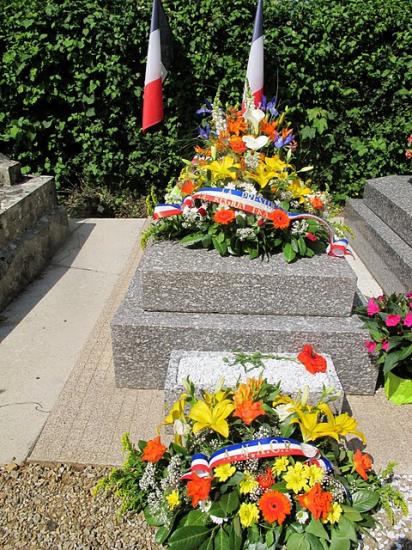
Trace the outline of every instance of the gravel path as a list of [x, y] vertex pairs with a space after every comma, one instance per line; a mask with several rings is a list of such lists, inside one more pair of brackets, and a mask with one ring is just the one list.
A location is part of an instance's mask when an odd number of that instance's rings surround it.
[[[89, 467], [78, 469], [64, 465], [58, 465], [50, 467], [30, 464], [8, 471], [8, 468], [0, 468], [0, 549], [5, 550], [29, 549], [84, 550], [106, 550], [119, 549], [142, 550], [154, 550], [159, 548], [153, 541], [153, 531], [147, 527], [142, 516], [133, 514], [119, 518], [115, 515], [119, 504], [114, 496], [102, 493], [95, 497], [91, 496], [90, 490], [109, 469], [101, 467]], [[365, 541], [364, 550], [412, 550], [412, 515], [407, 518], [398, 518], [394, 527], [385, 524], [375, 532], [376, 542], [369, 538]], [[412, 513], [412, 476], [397, 477], [395, 482], [405, 495]]]

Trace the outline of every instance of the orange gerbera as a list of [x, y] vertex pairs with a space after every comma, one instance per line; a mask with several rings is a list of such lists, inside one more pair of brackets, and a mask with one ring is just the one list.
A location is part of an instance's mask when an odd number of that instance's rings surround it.
[[190, 195], [194, 191], [195, 187], [195, 185], [193, 181], [191, 180], [187, 180], [182, 184], [181, 189], [182, 193], [186, 195]]
[[191, 479], [187, 485], [187, 492], [188, 496], [192, 498], [192, 506], [195, 507], [198, 505], [199, 501], [206, 500], [208, 499], [211, 487], [212, 478], [207, 477], [203, 478], [194, 473]]
[[235, 135], [230, 137], [230, 142], [229, 144], [232, 150], [236, 153], [244, 153], [246, 150], [246, 145], [243, 141], [241, 137]]
[[158, 436], [153, 439], [148, 441], [143, 451], [142, 460], [154, 463], [158, 462], [163, 456], [167, 448], [167, 447], [162, 444], [160, 440], [160, 436]]
[[356, 471], [365, 481], [369, 478], [366, 472], [372, 469], [373, 463], [370, 455], [361, 452], [360, 449], [357, 449], [353, 456], [353, 463]]
[[325, 206], [322, 200], [318, 197], [315, 197], [310, 199], [310, 202], [313, 208], [317, 210], [322, 210], [324, 207]]
[[216, 223], [223, 225], [227, 225], [231, 223], [235, 218], [235, 212], [231, 210], [221, 209], [215, 211], [213, 218]]
[[268, 491], [259, 499], [259, 507], [265, 519], [269, 523], [273, 523], [276, 521], [281, 525], [282, 525], [287, 515], [290, 514], [291, 508], [291, 503], [287, 497], [283, 493], [276, 491]]
[[278, 123], [277, 121], [269, 122], [262, 120], [260, 124], [261, 131], [266, 135], [273, 141], [276, 137], [278, 133], [277, 134], [276, 128], [277, 130]]
[[312, 514], [315, 520], [319, 520], [321, 518], [325, 520], [332, 507], [333, 495], [327, 491], [322, 491], [321, 487], [319, 483], [315, 483], [311, 489], [306, 493], [297, 497], [300, 505], [304, 508], [308, 509]]
[[265, 415], [265, 411], [264, 410], [261, 402], [254, 402], [251, 400], [245, 400], [237, 406], [233, 414], [233, 415], [241, 418], [245, 424], [249, 426], [258, 416]]
[[240, 111], [236, 113], [235, 112], [233, 117], [228, 117], [227, 122], [227, 129], [229, 133], [234, 134], [238, 136], [243, 132], [247, 131], [247, 124], [242, 115]]
[[327, 366], [327, 361], [322, 355], [315, 353], [313, 346], [309, 344], [303, 346], [302, 351], [298, 354], [297, 358], [305, 367], [310, 373], [314, 374], [320, 372], [326, 372]]
[[284, 211], [279, 209], [275, 209], [269, 216], [272, 221], [275, 228], [280, 229], [286, 229], [288, 228], [290, 224], [290, 220], [287, 213]]
[[273, 476], [272, 468], [271, 467], [267, 467], [265, 473], [258, 475], [257, 478], [256, 478], [258, 482], [260, 487], [264, 489], [268, 489], [275, 483], [275, 479]]

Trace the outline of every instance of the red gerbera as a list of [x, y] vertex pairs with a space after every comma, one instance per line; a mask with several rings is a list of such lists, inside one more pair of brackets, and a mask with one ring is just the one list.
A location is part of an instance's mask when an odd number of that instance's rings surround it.
[[158, 436], [153, 439], [148, 441], [143, 451], [142, 460], [154, 463], [158, 462], [163, 456], [167, 448], [162, 444], [160, 440], [160, 436]]
[[212, 479], [208, 477], [202, 478], [194, 473], [191, 479], [187, 485], [187, 492], [188, 496], [192, 498], [192, 506], [195, 507], [198, 505], [199, 501], [207, 500], [211, 489], [211, 485]]
[[308, 492], [303, 495], [297, 497], [300, 505], [304, 508], [308, 509], [312, 513], [314, 520], [319, 520], [320, 518], [325, 519], [330, 511], [332, 506], [333, 495], [329, 492], [325, 491], [322, 491], [320, 484], [316, 483]]
[[265, 473], [258, 475], [256, 479], [257, 479], [258, 482], [260, 487], [264, 489], [268, 489], [275, 483], [275, 479], [273, 476], [272, 469], [269, 467], [267, 467]]
[[276, 491], [268, 491], [259, 499], [259, 507], [265, 519], [269, 523], [274, 523], [276, 520], [281, 526], [289, 513], [290, 515], [291, 507], [291, 503], [287, 497], [283, 493]]

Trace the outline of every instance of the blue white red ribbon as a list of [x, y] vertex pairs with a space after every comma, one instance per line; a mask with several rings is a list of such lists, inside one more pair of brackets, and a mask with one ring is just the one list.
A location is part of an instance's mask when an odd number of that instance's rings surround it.
[[328, 233], [329, 243], [327, 250], [328, 255], [338, 257], [342, 257], [346, 254], [350, 254], [348, 247], [348, 240], [344, 238], [336, 239], [332, 228], [324, 219], [309, 213], [291, 213], [281, 208], [271, 201], [245, 191], [228, 188], [205, 187], [200, 189], [190, 197], [186, 197], [183, 201], [181, 205], [173, 204], [158, 204], [155, 208], [153, 216], [154, 221], [158, 219], [182, 214], [185, 205], [192, 206], [195, 199], [225, 205], [266, 219], [270, 219], [270, 215], [276, 210], [281, 210], [286, 213], [292, 222], [301, 219], [313, 219], [325, 227]]
[[333, 472], [333, 467], [329, 460], [321, 456], [319, 451], [315, 446], [299, 442], [291, 438], [276, 437], [272, 438], [263, 438], [244, 442], [227, 446], [213, 453], [209, 460], [205, 454], [193, 454], [190, 471], [183, 475], [181, 479], [190, 479], [195, 474], [200, 477], [207, 477], [212, 476], [213, 469], [224, 464], [255, 459], [262, 459], [283, 456], [301, 456], [307, 458], [306, 464], [315, 464], [322, 468], [327, 474]]

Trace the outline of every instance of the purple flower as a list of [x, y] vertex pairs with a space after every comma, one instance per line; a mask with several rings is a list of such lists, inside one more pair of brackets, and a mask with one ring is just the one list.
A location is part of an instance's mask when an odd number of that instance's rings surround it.
[[376, 348], [376, 343], [372, 341], [366, 341], [365, 344], [365, 346], [368, 352], [369, 353], [371, 354], [375, 352]]
[[196, 114], [200, 116], [206, 116], [212, 113], [212, 105], [207, 99], [204, 104], [196, 111]]
[[286, 138], [283, 138], [280, 136], [277, 137], [274, 142], [274, 146], [277, 148], [281, 148], [286, 145], [287, 145], [291, 142], [292, 142], [295, 136], [293, 134], [289, 134]]
[[407, 328], [411, 328], [412, 326], [412, 313], [410, 312], [408, 312], [404, 319], [403, 325], [407, 327]]
[[375, 302], [374, 298], [371, 298], [368, 300], [367, 309], [368, 316], [372, 316], [378, 313], [379, 313], [380, 309], [378, 304]]
[[389, 327], [394, 327], [396, 326], [400, 323], [401, 319], [401, 315], [389, 314], [386, 319], [385, 322], [386, 326]]
[[198, 127], [198, 137], [205, 140], [209, 139], [210, 134], [211, 130], [209, 124], [205, 124], [207, 125], [203, 127], [201, 126]]
[[274, 98], [266, 104], [266, 111], [268, 111], [273, 117], [277, 117], [279, 114], [276, 108], [276, 98]]

